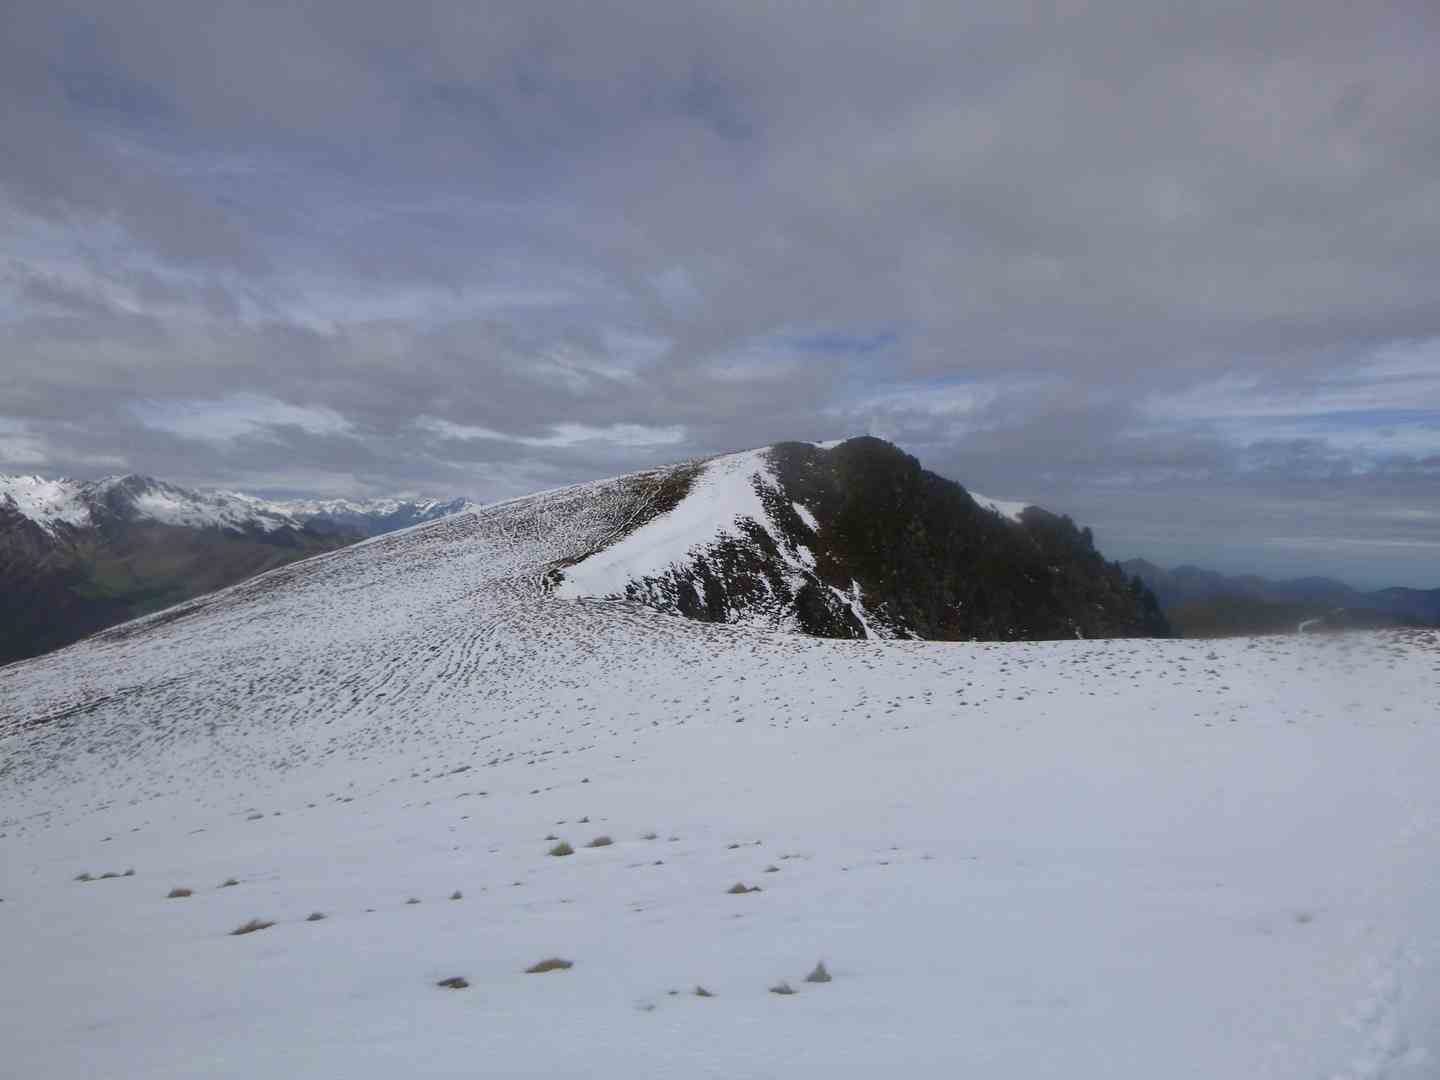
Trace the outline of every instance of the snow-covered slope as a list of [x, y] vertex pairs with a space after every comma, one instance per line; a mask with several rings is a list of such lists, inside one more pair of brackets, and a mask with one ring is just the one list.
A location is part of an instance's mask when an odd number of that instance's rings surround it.
[[[760, 529], [774, 546], [773, 560], [794, 592], [803, 587], [816, 562], [805, 546], [789, 541], [773, 519], [762, 496], [779, 497], [780, 489], [766, 448], [717, 457], [702, 464], [683, 500], [669, 512], [655, 517], [617, 541], [566, 567], [555, 585], [556, 594], [567, 599], [617, 597], [644, 591], [649, 599], [665, 607], [666, 591], [645, 590], [644, 585], [684, 573], [695, 560], [702, 559], [720, 543], [742, 544]], [[759, 577], [760, 588], [768, 593], [763, 601], [728, 606], [723, 622], [769, 621], [779, 628], [794, 629], [791, 615], [777, 600], [764, 577]], [[808, 528], [819, 528], [812, 513]]]
[[[1440, 785], [1440, 635], [1420, 632], [1196, 642], [1149, 640], [971, 643], [827, 640], [668, 616], [627, 600], [562, 599], [545, 585], [552, 570], [630, 536], [629, 567], [652, 557], [635, 545], [677, 474], [663, 471], [519, 500], [349, 546], [0, 671], [0, 1071], [18, 1077], [638, 1077], [988, 1076], [1017, 1080], [1288, 1080], [1434, 1077], [1440, 1067]], [[524, 973], [551, 955], [574, 962], [570, 970]], [[834, 981], [803, 981], [822, 958]], [[233, 936], [251, 918], [274, 925]], [[546, 854], [562, 838], [575, 854]]]

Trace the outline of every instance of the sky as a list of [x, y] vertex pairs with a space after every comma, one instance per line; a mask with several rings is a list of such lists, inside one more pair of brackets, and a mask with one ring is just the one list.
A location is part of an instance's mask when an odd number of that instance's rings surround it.
[[723, 450], [868, 433], [895, 441], [932, 469], [993, 497], [1037, 502], [1092, 526], [1105, 554], [1284, 576], [1325, 573], [1362, 585], [1440, 586], [1440, 6], [1417, 2], [1049, 2], [571, 0], [243, 3], [172, 0], [5, 0], [0, 30], [0, 472], [96, 477], [123, 471], [271, 495], [432, 493], [484, 501]]

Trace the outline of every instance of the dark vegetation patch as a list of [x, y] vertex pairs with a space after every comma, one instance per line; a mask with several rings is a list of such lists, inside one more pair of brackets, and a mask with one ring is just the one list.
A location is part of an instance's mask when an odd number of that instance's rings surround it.
[[571, 961], [557, 957], [552, 957], [540, 961], [525, 969], [525, 973], [544, 973], [569, 969], [574, 966]]
[[804, 978], [806, 982], [820, 984], [832, 982], [832, 977], [828, 971], [823, 961], [817, 963], [816, 967]]
[[236, 936], [245, 935], [269, 928], [276, 924], [272, 921], [268, 921], [259, 919], [251, 919], [230, 932], [231, 936]]

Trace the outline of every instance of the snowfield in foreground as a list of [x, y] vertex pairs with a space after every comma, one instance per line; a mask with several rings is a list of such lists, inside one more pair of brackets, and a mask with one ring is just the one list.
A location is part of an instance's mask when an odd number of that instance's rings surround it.
[[[328, 554], [0, 672], [0, 1073], [18, 1078], [143, 1077], [876, 1077], [1225, 1080], [1440, 1077], [1440, 634], [1419, 631], [1198, 642], [1130, 640], [1011, 644], [833, 641], [691, 622], [621, 602], [557, 599], [543, 584], [553, 563], [595, 551], [634, 507], [620, 481], [557, 492], [455, 517]], [[525, 973], [549, 956], [573, 962], [569, 970]], [[834, 981], [803, 981], [821, 959]], [[235, 936], [251, 918], [274, 925]]]

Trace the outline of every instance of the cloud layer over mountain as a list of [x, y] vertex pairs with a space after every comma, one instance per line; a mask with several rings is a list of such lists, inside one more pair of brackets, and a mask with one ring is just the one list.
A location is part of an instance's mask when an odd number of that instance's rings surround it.
[[1440, 534], [1440, 142], [1435, 135], [1440, 18], [1432, 4], [951, 3], [388, 3], [320, 1], [283, 7], [134, 0], [86, 6], [15, 0], [0, 39], [0, 236], [0, 471], [91, 476], [134, 469], [189, 483], [297, 494], [363, 494], [422, 489], [492, 499], [697, 453], [868, 431], [899, 442], [933, 468], [998, 496], [1039, 502], [1092, 523], [1106, 551], [1239, 569], [1337, 573], [1364, 582], [1432, 585]]

